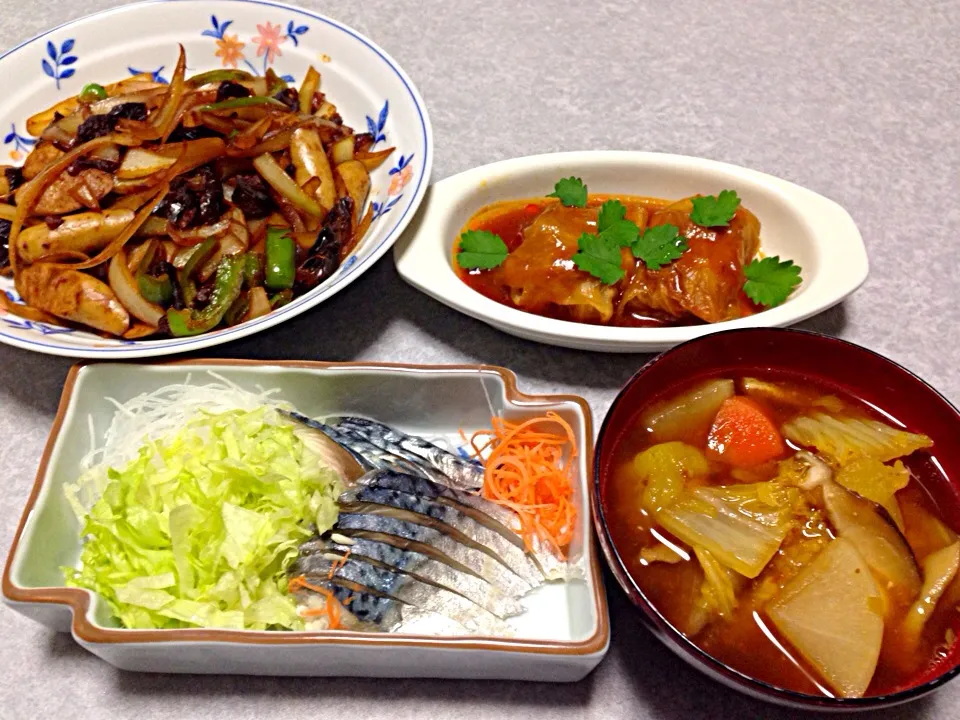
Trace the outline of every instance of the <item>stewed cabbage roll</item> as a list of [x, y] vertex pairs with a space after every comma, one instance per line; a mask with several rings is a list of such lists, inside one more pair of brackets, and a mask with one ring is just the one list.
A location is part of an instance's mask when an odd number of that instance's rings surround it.
[[618, 317], [625, 319], [631, 316], [665, 316], [677, 319], [692, 315], [700, 320], [710, 323], [735, 319], [750, 313], [749, 305], [742, 294], [743, 268], [757, 255], [760, 239], [760, 223], [750, 211], [740, 207], [727, 227], [706, 228], [691, 222], [692, 201], [687, 199], [650, 213], [648, 226], [656, 226], [669, 223], [678, 227], [681, 236], [686, 238], [689, 248], [678, 260], [657, 270], [651, 270], [638, 260], [632, 263], [617, 309]]

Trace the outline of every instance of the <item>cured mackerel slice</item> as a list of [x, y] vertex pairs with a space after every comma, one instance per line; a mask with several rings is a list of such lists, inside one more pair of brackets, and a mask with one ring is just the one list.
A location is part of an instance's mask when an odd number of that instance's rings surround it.
[[414, 455], [411, 459], [387, 451], [371, 443], [361, 436], [345, 430], [338, 429], [295, 412], [281, 411], [289, 418], [313, 430], [336, 443], [352, 455], [365, 471], [380, 469], [390, 470], [427, 478], [439, 475]]
[[338, 428], [350, 430], [362, 436], [372, 443], [385, 450], [399, 454], [397, 450], [402, 450], [420, 458], [449, 479], [449, 486], [459, 490], [476, 490], [482, 487], [484, 482], [484, 470], [481, 464], [460, 457], [420, 437], [409, 435], [379, 422], [357, 417], [341, 417], [333, 424]]
[[424, 478], [388, 470], [376, 470], [365, 474], [356, 480], [355, 484], [390, 489], [430, 498], [459, 510], [500, 535], [529, 554], [546, 579], [561, 579], [567, 576], [567, 563], [560, 559], [536, 535], [530, 538], [531, 551], [518, 533], [520, 529], [519, 517], [514, 511], [489, 500], [473, 492], [464, 492]]
[[333, 531], [349, 538], [361, 537], [378, 540], [404, 549], [413, 549], [441, 562], [484, 579], [495, 586], [508, 596], [516, 598], [522, 597], [532, 589], [530, 584], [518, 576], [501, 563], [485, 553], [463, 544], [439, 531], [400, 518], [383, 515], [351, 512], [341, 512]]
[[314, 538], [300, 546], [300, 556], [327, 553], [342, 557], [348, 554], [384, 568], [406, 573], [423, 582], [434, 584], [462, 595], [501, 618], [506, 618], [523, 613], [525, 608], [515, 599], [507, 596], [493, 585], [485, 580], [446, 564], [417, 551], [396, 547], [387, 543], [363, 538], [342, 538], [350, 541], [350, 544], [340, 543], [331, 538]]
[[[363, 631], [408, 632], [438, 636], [456, 636], [470, 634], [468, 630], [451, 618], [436, 613], [426, 612], [393, 598], [378, 593], [370, 588], [344, 580], [332, 581], [325, 577], [310, 577], [309, 583], [330, 592], [343, 608], [341, 612], [341, 624], [344, 629]], [[305, 608], [320, 606], [327, 601], [325, 597], [309, 589], [303, 589], [296, 592], [298, 604]]]
[[[544, 578], [542, 573], [523, 549], [458, 509], [430, 498], [381, 487], [359, 485], [342, 493], [338, 500], [342, 509], [346, 511], [355, 509], [370, 513], [387, 514], [430, 527], [452, 537], [460, 542], [492, 555], [515, 573], [534, 586], [541, 584]], [[401, 512], [390, 512], [390, 508]], [[368, 507], [369, 504], [382, 507]]]
[[[335, 584], [342, 583], [368, 588], [376, 593], [412, 606], [421, 611], [442, 614], [456, 621], [472, 633], [490, 635], [508, 635], [512, 632], [510, 626], [501, 619], [465, 597], [432, 584], [425, 583], [409, 575], [390, 569], [384, 569], [362, 559], [316, 554], [299, 557], [294, 565], [294, 573], [305, 575], [308, 581], [315, 577], [326, 578]], [[401, 622], [405, 610], [400, 607]]]

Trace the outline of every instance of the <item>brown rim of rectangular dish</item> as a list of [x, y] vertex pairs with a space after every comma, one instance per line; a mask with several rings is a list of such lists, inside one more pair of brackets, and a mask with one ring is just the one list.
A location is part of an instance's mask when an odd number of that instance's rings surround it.
[[[80, 371], [88, 366], [108, 363], [83, 361], [72, 366], [66, 378], [59, 405], [37, 472], [36, 478], [11, 546], [3, 574], [2, 587], [4, 596], [13, 602], [63, 604], [72, 610], [71, 628], [74, 636], [91, 643], [215, 642], [270, 645], [363, 645], [410, 647], [431, 647], [583, 656], [601, 652], [609, 641], [609, 620], [598, 551], [592, 522], [587, 523], [592, 559], [590, 570], [593, 582], [593, 600], [598, 614], [596, 632], [587, 640], [566, 642], [466, 636], [456, 637], [438, 637], [419, 635], [397, 635], [336, 630], [319, 632], [299, 631], [295, 632], [213, 629], [176, 629], [136, 630], [104, 628], [91, 623], [87, 617], [91, 595], [88, 590], [68, 587], [22, 588], [11, 581], [11, 568], [26, 522], [34, 507]], [[424, 365], [400, 363], [242, 360], [236, 359], [189, 359], [129, 364], [182, 366], [199, 365], [243, 367], [265, 366], [316, 369], [341, 368], [396, 369], [422, 371], [487, 371], [499, 375], [503, 380], [507, 397], [511, 402], [527, 403], [574, 402], [583, 411], [586, 442], [583, 454], [588, 474], [593, 466], [594, 439], [590, 407], [583, 398], [573, 395], [528, 395], [517, 390], [515, 373], [504, 368], [488, 365]], [[589, 483], [582, 511], [591, 513]]]

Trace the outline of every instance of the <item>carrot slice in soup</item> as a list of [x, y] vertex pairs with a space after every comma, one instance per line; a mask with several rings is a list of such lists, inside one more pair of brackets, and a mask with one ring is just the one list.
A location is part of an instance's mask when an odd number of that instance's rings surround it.
[[721, 460], [737, 467], [752, 467], [776, 458], [784, 452], [784, 442], [778, 430], [772, 421], [755, 401], [747, 397], [737, 396], [724, 401], [716, 415], [708, 437], [708, 457]]

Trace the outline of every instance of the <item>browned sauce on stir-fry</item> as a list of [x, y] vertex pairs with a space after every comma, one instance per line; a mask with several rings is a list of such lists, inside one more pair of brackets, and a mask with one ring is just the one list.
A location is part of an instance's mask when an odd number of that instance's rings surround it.
[[[552, 318], [586, 323], [631, 327], [655, 327], [711, 323], [747, 316], [761, 310], [743, 292], [745, 266], [758, 254], [760, 223], [747, 209], [739, 208], [727, 228], [701, 228], [690, 220], [690, 202], [643, 197], [590, 194], [585, 208], [567, 207], [550, 198], [498, 202], [481, 209], [468, 222], [464, 230], [486, 230], [502, 238], [510, 253], [501, 266], [491, 269], [464, 269], [453, 263], [461, 279], [474, 290], [504, 305]], [[678, 227], [691, 248], [679, 260], [657, 270], [648, 269], [625, 249], [622, 254], [625, 277], [614, 285], [606, 285], [576, 267], [571, 259], [578, 249], [578, 238], [585, 232], [595, 232], [599, 207], [607, 200], [616, 198], [626, 207], [626, 217], [641, 229], [670, 222]]]
[[373, 220], [367, 202], [371, 172], [389, 156], [393, 148], [374, 150], [375, 137], [353, 132], [320, 88], [320, 74], [311, 66], [299, 88], [290, 87], [270, 70], [261, 78], [239, 70], [222, 69], [187, 77], [183, 49], [169, 85], [162, 85], [147, 73], [105, 86], [94, 85], [27, 120], [27, 130], [39, 138], [21, 168], [5, 167], [0, 175], [0, 274], [11, 275], [25, 305], [4, 303], [8, 312], [55, 324], [69, 324], [124, 339], [193, 335], [252, 320], [294, 300], [327, 280], [361, 241]]
[[853, 697], [884, 694], [923, 682], [944, 662], [955, 662], [957, 633], [960, 629], [960, 541], [923, 487], [930, 480], [929, 437], [901, 430], [851, 396], [832, 388], [773, 374], [700, 381], [663, 402], [640, 410], [634, 425], [618, 442], [603, 508], [612, 538], [628, 571], [656, 610], [704, 651], [729, 666], [763, 682], [802, 693]]

